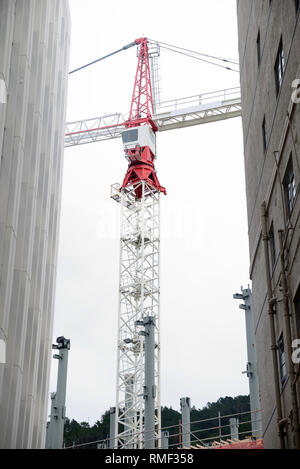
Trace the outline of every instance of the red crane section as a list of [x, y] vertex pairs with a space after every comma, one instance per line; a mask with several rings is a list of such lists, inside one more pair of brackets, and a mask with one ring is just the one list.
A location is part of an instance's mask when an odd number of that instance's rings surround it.
[[149, 123], [155, 132], [159, 129], [157, 127], [152, 120], [153, 108], [153, 101], [149, 55], [147, 38], [141, 38], [135, 41], [137, 45], [140, 45], [139, 55], [131, 105], [128, 122], [127, 120], [126, 125], [129, 127], [134, 127], [143, 123]]
[[[152, 119], [153, 111], [153, 101], [150, 66], [147, 38], [141, 38], [136, 40], [136, 44], [140, 46], [138, 62], [129, 117], [125, 124], [127, 129], [122, 134], [125, 152], [127, 158], [129, 162], [128, 170], [122, 185], [122, 189], [143, 180], [155, 190], [166, 194], [166, 189], [160, 185], [156, 172], [154, 164], [156, 143], [155, 144], [158, 128]], [[141, 187], [136, 190], [136, 198], [141, 198]], [[136, 132], [132, 132], [131, 129], [136, 129]]]

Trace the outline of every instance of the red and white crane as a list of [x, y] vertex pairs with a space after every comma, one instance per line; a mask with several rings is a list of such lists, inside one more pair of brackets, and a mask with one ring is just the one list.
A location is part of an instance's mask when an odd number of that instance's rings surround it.
[[155, 435], [156, 447], [160, 447], [161, 418], [160, 413], [160, 246], [160, 195], [166, 193], [166, 189], [160, 185], [155, 169], [156, 149], [156, 132], [174, 129], [237, 117], [241, 115], [241, 100], [239, 87], [157, 104], [158, 87], [157, 82], [157, 57], [159, 53], [158, 45], [145, 38], [140, 38], [121, 50], [137, 45], [139, 48], [138, 61], [129, 116], [126, 120], [121, 113], [108, 114], [95, 118], [66, 124], [65, 146], [68, 147], [122, 137], [125, 154], [128, 161], [128, 169], [122, 184], [112, 184], [111, 197], [121, 204], [120, 272], [119, 285], [118, 350], [115, 437], [114, 447], [129, 449], [145, 447], [144, 426], [144, 405], [145, 393], [144, 384], [145, 338], [140, 329], [141, 323], [147, 318], [153, 318], [155, 325], [155, 345], [154, 372], [155, 384], [151, 392], [155, 402]]

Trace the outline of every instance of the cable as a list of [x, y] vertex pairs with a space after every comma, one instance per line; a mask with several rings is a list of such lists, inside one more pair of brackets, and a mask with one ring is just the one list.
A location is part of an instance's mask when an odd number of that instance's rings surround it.
[[[239, 64], [230, 60], [209, 55], [176, 46], [173, 46], [167, 43], [160, 42], [151, 40], [149, 40], [149, 43], [158, 44], [164, 49], [169, 51], [176, 52], [201, 61], [238, 73], [238, 70], [235, 70], [229, 67], [226, 67], [216, 63], [203, 59], [192, 54], [202, 55], [201, 56], [218, 60], [228, 63], [231, 63], [235, 65]], [[132, 42], [124, 47], [104, 56], [84, 65], [73, 70], [69, 72], [69, 75], [84, 69], [101, 61], [118, 53], [122, 51], [130, 48], [138, 44], [136, 42]]]
[[69, 75], [88, 67], [111, 56], [116, 54], [122, 51], [130, 48], [138, 44], [135, 43], [137, 42], [133, 42], [125, 46], [120, 49], [109, 54], [93, 61], [87, 64], [73, 70], [69, 72]]
[[189, 52], [193, 54], [200, 55], [209, 58], [214, 59], [235, 65], [239, 66], [239, 63], [236, 61], [215, 56], [206, 54], [188, 49], [162, 42], [150, 40], [148, 41], [154, 44], [159, 44], [163, 46], [167, 46], [174, 49], [178, 49], [184, 51]]
[[214, 65], [224, 69], [238, 73], [239, 73], [239, 70], [231, 69], [233, 68], [228, 67], [203, 59], [202, 58], [193, 56], [177, 50], [168, 48], [164, 46], [160, 46], [163, 48], [162, 49], [168, 50], [172, 52], [176, 52], [180, 54], [184, 55], [188, 57], [194, 58], [203, 62], [208, 63], [212, 65]]
[[[193, 54], [200, 55], [205, 57], [214, 59], [225, 62], [230, 63], [234, 65], [238, 65], [240, 64], [236, 61], [230, 59], [226, 59], [221, 57], [217, 57], [212, 55], [205, 54], [200, 52], [191, 50], [186, 48], [184, 48], [166, 43], [162, 42], [158, 42], [157, 43], [163, 45], [161, 46], [166, 46], [170, 47], [174, 49], [178, 49], [184, 51], [189, 52]], [[155, 43], [154, 40], [153, 43]]]

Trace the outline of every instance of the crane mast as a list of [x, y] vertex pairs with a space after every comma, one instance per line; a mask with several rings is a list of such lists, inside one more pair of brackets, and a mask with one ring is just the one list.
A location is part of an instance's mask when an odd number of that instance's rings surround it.
[[[156, 446], [159, 447], [159, 434], [161, 426], [160, 405], [160, 337], [159, 333], [160, 315], [160, 281], [159, 277], [160, 245], [160, 194], [167, 191], [159, 183], [155, 169], [154, 162], [156, 155], [156, 132], [158, 128], [152, 120], [153, 108], [153, 101], [148, 46], [146, 37], [136, 41], [139, 46], [139, 56], [129, 117], [122, 133], [125, 155], [128, 161], [128, 169], [121, 187], [117, 185], [112, 186], [112, 198], [121, 203], [120, 275], [119, 281], [118, 347], [115, 440], [115, 448], [134, 449], [143, 448], [145, 443], [144, 428], [144, 402], [149, 391], [155, 399], [155, 436]], [[154, 368], [155, 382], [150, 390], [145, 388], [145, 337], [140, 329], [145, 319], [151, 317], [155, 323], [155, 331], [154, 335], [155, 347]]]

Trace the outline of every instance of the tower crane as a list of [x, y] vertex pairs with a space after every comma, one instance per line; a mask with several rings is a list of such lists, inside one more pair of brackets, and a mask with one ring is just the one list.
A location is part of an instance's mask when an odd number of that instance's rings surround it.
[[[161, 424], [160, 407], [160, 213], [160, 195], [166, 193], [166, 189], [160, 184], [155, 170], [156, 148], [156, 136], [158, 132], [237, 117], [241, 115], [240, 88], [233, 88], [158, 104], [157, 68], [158, 45], [143, 37], [115, 52], [137, 45], [139, 49], [137, 66], [129, 115], [127, 119], [120, 113], [106, 114], [96, 118], [67, 123], [65, 134], [65, 147], [69, 147], [116, 138], [122, 138], [125, 155], [128, 162], [128, 168], [122, 184], [113, 184], [110, 197], [121, 204], [120, 276], [119, 282], [118, 347], [115, 435], [114, 448], [135, 449], [145, 447], [144, 422], [144, 400], [150, 397], [155, 400], [155, 444], [159, 449]], [[154, 362], [154, 384], [151, 389], [145, 389], [144, 365], [145, 361], [145, 332], [141, 331], [141, 327], [148, 319], [155, 324], [154, 341], [155, 345]]]

